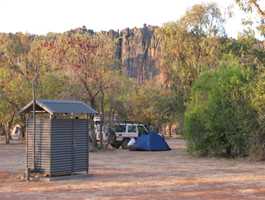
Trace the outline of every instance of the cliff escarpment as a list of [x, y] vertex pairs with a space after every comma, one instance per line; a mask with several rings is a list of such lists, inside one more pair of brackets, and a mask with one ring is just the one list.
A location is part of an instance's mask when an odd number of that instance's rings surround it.
[[[127, 28], [120, 31], [115, 31], [113, 30], [101, 32], [109, 36], [114, 40], [116, 45], [114, 54], [118, 64], [124, 74], [136, 79], [138, 83], [142, 83], [146, 80], [152, 79], [155, 76], [159, 74], [159, 68], [160, 42], [158, 37], [156, 31], [159, 27], [145, 25], [141, 28]], [[92, 30], [86, 29], [86, 27], [83, 27], [70, 31], [73, 32], [78, 32], [92, 34], [98, 34]]]

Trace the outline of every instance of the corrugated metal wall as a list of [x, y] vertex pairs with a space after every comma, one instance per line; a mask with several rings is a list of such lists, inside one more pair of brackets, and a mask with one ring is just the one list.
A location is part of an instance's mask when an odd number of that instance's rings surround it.
[[60, 175], [71, 174], [72, 172], [72, 168], [73, 160], [72, 156], [73, 152], [73, 133], [72, 135], [73, 130], [72, 123], [73, 120], [69, 119], [53, 119], [51, 125], [52, 129], [51, 138], [51, 175]]
[[[88, 121], [84, 119], [37, 119], [36, 122], [35, 152], [35, 159], [36, 167], [37, 171], [46, 173], [51, 176], [66, 175], [76, 172], [87, 171], [88, 169], [88, 153], [89, 149], [88, 142]], [[29, 120], [27, 124], [28, 139], [28, 159], [30, 168], [33, 169], [33, 124], [33, 120]]]
[[[50, 155], [51, 153], [50, 142], [51, 122], [49, 118], [45, 119], [36, 119], [36, 124], [35, 145], [35, 168], [37, 171], [49, 174], [50, 172]], [[34, 150], [33, 146], [34, 142], [33, 135], [33, 121], [34, 120], [30, 119], [27, 122], [27, 126], [28, 144], [27, 151], [28, 167], [32, 169], [34, 169], [33, 159]]]
[[74, 137], [73, 144], [74, 160], [73, 171], [76, 172], [84, 171], [88, 169], [88, 164], [89, 158], [88, 160], [89, 150], [88, 143], [89, 145], [88, 136], [88, 124], [87, 120], [74, 120], [73, 124], [74, 130], [73, 128]]

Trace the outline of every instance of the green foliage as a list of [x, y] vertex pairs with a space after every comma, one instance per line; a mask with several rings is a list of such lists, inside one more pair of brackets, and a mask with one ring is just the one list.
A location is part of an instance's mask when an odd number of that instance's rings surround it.
[[249, 70], [244, 70], [237, 66], [222, 66], [215, 71], [204, 72], [195, 82], [192, 89], [192, 94], [185, 117], [185, 137], [188, 142], [189, 151], [203, 155], [216, 155], [239, 156], [246, 156], [249, 152], [250, 145], [250, 140], [252, 129], [256, 125], [255, 112], [249, 102], [248, 85], [251, 80], [252, 74]]
[[68, 83], [66, 80], [66, 79], [67, 78], [60, 74], [57, 74], [53, 72], [54, 73], [49, 73], [43, 74], [40, 78], [37, 89], [38, 95], [37, 93], [38, 98], [49, 99], [59, 99], [63, 97], [64, 95], [65, 90], [67, 89], [66, 87]]
[[202, 72], [212, 68], [216, 68], [221, 57], [222, 45], [222, 39], [225, 35], [223, 24], [224, 20], [218, 7], [214, 4], [203, 4], [201, 5], [194, 5], [181, 19], [176, 22], [166, 24], [158, 31], [161, 38], [161, 63], [160, 70], [164, 78], [164, 84], [173, 92], [177, 109], [173, 109], [173, 112], [177, 112], [176, 119], [180, 125], [180, 129], [183, 129], [183, 118], [186, 105], [190, 95], [192, 84]]
[[256, 79], [251, 85], [251, 103], [257, 114], [256, 118], [258, 122], [258, 124], [253, 130], [252, 145], [250, 150], [250, 154], [252, 158], [259, 160], [264, 160], [265, 158], [265, 151], [264, 147], [265, 141], [265, 75], [264, 71], [257, 75]]
[[188, 32], [190, 32], [194, 35], [199, 36], [208, 36], [212, 37], [217, 36], [222, 36], [221, 37], [225, 35], [225, 31], [223, 25], [224, 21], [225, 21], [223, 17], [222, 16], [221, 11], [216, 4], [212, 3], [210, 4], [195, 4], [191, 9], [187, 11], [185, 15], [179, 22], [179, 24]]
[[242, 10], [246, 12], [253, 12], [254, 10], [258, 12], [262, 19], [263, 18], [264, 20], [265, 16], [265, 12], [263, 8], [262, 7], [262, 0], [235, 0]]
[[[222, 49], [222, 57], [229, 55], [230, 55], [230, 57], [236, 60], [241, 65], [246, 67], [250, 67], [255, 70], [259, 69], [264, 68], [265, 58], [265, 52], [263, 48], [262, 49], [260, 45], [262, 45], [256, 38], [250, 35], [242, 35], [236, 40], [227, 39], [223, 42]], [[224, 59], [222, 58], [222, 60], [226, 60]]]
[[[253, 15], [255, 20], [254, 19], [255, 23], [259, 23], [258, 24], [255, 28], [260, 32], [260, 35], [264, 37], [265, 35], [265, 25], [264, 27], [265, 11], [263, 5], [263, 0], [235, 0], [236, 2], [243, 11], [248, 15]], [[254, 33], [253, 28], [251, 28], [248, 30]], [[256, 17], [259, 16], [261, 17]]]
[[185, 93], [189, 91], [191, 84], [198, 76], [204, 70], [217, 65], [220, 54], [220, 36], [224, 36], [223, 29], [223, 20], [219, 10], [213, 3], [208, 5], [196, 5], [190, 10], [177, 22], [165, 24], [159, 31], [161, 39], [162, 53], [162, 61], [161, 70], [165, 75], [170, 85], [177, 87]]
[[[144, 49], [144, 55], [152, 55], [155, 66], [158, 62], [160, 75], [151, 80], [146, 80], [140, 84], [132, 78], [127, 77], [121, 64], [133, 56], [142, 58], [142, 55], [134, 55], [138, 50], [122, 56], [121, 60], [116, 60], [117, 55], [115, 36], [106, 32], [91, 32], [84, 28], [59, 34], [51, 33], [46, 36], [38, 36], [19, 33], [13, 34], [0, 33], [0, 128], [4, 126], [7, 132], [15, 122], [25, 121], [15, 114], [31, 99], [31, 84], [33, 79], [37, 78], [37, 98], [52, 98], [79, 99], [90, 104], [108, 121], [116, 119], [140, 121], [151, 124], [158, 128], [168, 125], [179, 125], [179, 132], [183, 132], [184, 113], [187, 107], [185, 135], [191, 152], [212, 155], [245, 155], [251, 152], [256, 155], [258, 151], [263, 156], [265, 139], [264, 117], [265, 113], [264, 84], [265, 51], [263, 43], [255, 38], [254, 32], [251, 28], [236, 39], [227, 38], [224, 28], [224, 19], [218, 7], [214, 4], [195, 5], [179, 20], [154, 29], [154, 35], [150, 42], [150, 48]], [[259, 1], [242, 0], [240, 5], [249, 11], [256, 6], [252, 3]], [[128, 41], [137, 46], [139, 41], [138, 34], [135, 41]], [[259, 28], [264, 31], [264, 21]], [[259, 75], [252, 81], [253, 73]], [[246, 21], [247, 26], [252, 25]], [[143, 62], [143, 69], [146, 67]]]

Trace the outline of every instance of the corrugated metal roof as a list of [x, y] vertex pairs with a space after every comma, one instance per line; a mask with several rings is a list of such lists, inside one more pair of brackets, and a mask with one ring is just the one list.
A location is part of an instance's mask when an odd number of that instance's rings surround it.
[[[44, 110], [51, 114], [60, 113], [67, 113], [72, 114], [70, 113], [77, 114], [96, 114], [97, 112], [92, 108], [88, 105], [83, 102], [79, 101], [65, 100], [49, 100], [39, 99], [41, 100], [36, 100], [36, 105], [40, 107]], [[22, 109], [20, 112], [21, 113], [33, 111], [32, 110], [33, 101], [30, 102], [30, 103], [23, 108]]]

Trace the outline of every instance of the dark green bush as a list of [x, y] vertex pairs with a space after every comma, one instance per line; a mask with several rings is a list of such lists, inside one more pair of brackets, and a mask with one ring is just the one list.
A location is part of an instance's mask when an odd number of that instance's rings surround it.
[[250, 154], [251, 158], [255, 159], [256, 160], [265, 160], [265, 73], [264, 71], [260, 73], [259, 73], [251, 86], [251, 92], [252, 96], [251, 99], [251, 103], [257, 114], [257, 120], [258, 124], [257, 125], [253, 130], [253, 134], [251, 140], [251, 144]]
[[216, 70], [203, 73], [193, 85], [191, 98], [185, 116], [185, 130], [184, 134], [188, 144], [188, 150], [193, 153], [204, 155], [231, 156], [243, 156], [248, 155], [251, 143], [250, 142], [253, 127], [256, 126], [256, 114], [250, 103], [249, 92], [249, 84], [252, 74], [250, 71], [242, 69], [236, 66], [223, 66]]

